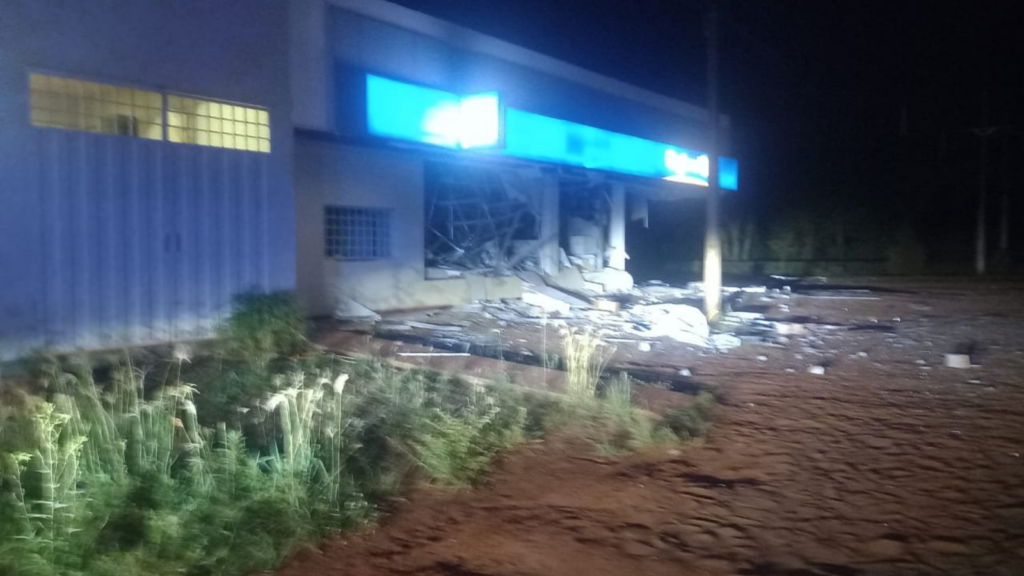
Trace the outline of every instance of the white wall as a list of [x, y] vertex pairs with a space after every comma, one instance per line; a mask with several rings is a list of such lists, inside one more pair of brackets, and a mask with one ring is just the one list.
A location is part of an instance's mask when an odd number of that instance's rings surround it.
[[[330, 143], [300, 140], [297, 145], [296, 166], [296, 183], [298, 230], [298, 290], [304, 305], [311, 314], [320, 315], [333, 313], [335, 287], [370, 308], [399, 308], [399, 295], [410, 282], [419, 283], [424, 279], [424, 225], [423, 162], [415, 156], [391, 151], [346, 146]], [[339, 262], [324, 255], [324, 206], [328, 204], [361, 207], [385, 208], [393, 210], [391, 259], [365, 262]]]
[[[298, 237], [298, 292], [302, 304], [310, 315], [329, 315], [334, 312], [337, 297], [347, 297], [375, 311], [449, 306], [473, 301], [520, 297], [523, 283], [516, 277], [487, 278], [471, 277], [442, 280], [426, 280], [424, 258], [425, 198], [424, 189], [424, 161], [421, 155], [408, 151], [349, 146], [328, 142], [300, 139], [297, 144], [296, 175]], [[393, 209], [391, 258], [374, 261], [338, 261], [324, 255], [324, 206], [330, 204]]]

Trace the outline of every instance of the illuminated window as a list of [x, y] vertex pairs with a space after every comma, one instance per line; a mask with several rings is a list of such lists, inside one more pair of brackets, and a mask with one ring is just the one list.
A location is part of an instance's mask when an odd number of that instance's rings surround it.
[[269, 115], [266, 110], [212, 101], [173, 95], [169, 95], [167, 120], [168, 140], [173, 142], [268, 153], [270, 152], [270, 138]]
[[86, 131], [96, 133], [132, 136], [155, 140], [163, 140], [162, 98], [159, 93], [79, 80], [36, 74], [30, 74], [30, 95], [31, 123], [36, 126]]
[[387, 258], [391, 256], [391, 228], [392, 212], [387, 209], [325, 206], [325, 256], [341, 260], [371, 260]]

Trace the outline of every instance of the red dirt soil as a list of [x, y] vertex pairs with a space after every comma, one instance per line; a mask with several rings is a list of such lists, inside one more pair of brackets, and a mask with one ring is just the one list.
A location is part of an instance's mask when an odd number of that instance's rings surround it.
[[[321, 551], [303, 551], [277, 576], [406, 574], [447, 576], [758, 575], [813, 576], [952, 574], [1024, 575], [1024, 389], [1019, 375], [1024, 364], [1024, 285], [954, 283], [901, 285], [913, 294], [882, 294], [880, 300], [836, 300], [794, 296], [786, 302], [794, 314], [832, 321], [892, 323], [894, 329], [815, 332], [815, 340], [793, 338], [781, 345], [748, 344], [727, 354], [705, 355], [664, 344], [645, 359], [664, 369], [690, 368], [697, 379], [726, 391], [711, 432], [704, 444], [610, 460], [595, 457], [592, 447], [558, 439], [531, 444], [506, 456], [479, 490], [452, 492], [420, 487], [396, 505], [377, 530], [327, 542]], [[982, 366], [964, 371], [941, 367], [942, 353], [968, 347]], [[807, 364], [827, 364], [825, 376], [806, 373]]]

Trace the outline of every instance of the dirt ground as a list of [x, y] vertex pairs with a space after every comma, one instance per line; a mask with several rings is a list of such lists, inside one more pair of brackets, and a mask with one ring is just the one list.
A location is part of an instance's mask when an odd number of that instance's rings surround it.
[[[807, 335], [748, 343], [723, 355], [661, 341], [649, 353], [622, 345], [612, 363], [676, 374], [685, 367], [698, 382], [726, 392], [705, 443], [611, 460], [596, 458], [588, 447], [555, 439], [526, 446], [504, 458], [480, 489], [453, 493], [421, 487], [398, 503], [377, 530], [327, 542], [321, 551], [305, 551], [279, 572], [279, 576], [412, 574], [445, 576], [638, 575], [902, 575], [935, 574], [1024, 575], [1024, 457], [1024, 283], [886, 282], [883, 286], [899, 292], [793, 294], [774, 299], [750, 294], [739, 304], [775, 317], [797, 317], [809, 322]], [[943, 352], [970, 352], [977, 367], [961, 370], [942, 367]], [[808, 366], [825, 366], [824, 375], [808, 373]]]

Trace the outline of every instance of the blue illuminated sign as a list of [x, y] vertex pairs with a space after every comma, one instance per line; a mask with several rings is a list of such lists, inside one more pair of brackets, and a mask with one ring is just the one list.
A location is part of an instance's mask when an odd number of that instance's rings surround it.
[[[480, 149], [497, 148], [504, 132], [504, 145], [500, 152], [506, 156], [634, 175], [702, 186], [708, 186], [709, 156], [704, 153], [511, 108], [505, 110], [504, 125], [498, 93], [492, 92], [460, 96], [453, 93], [395, 81], [367, 74], [367, 124], [370, 133], [377, 136], [440, 146], [452, 149]], [[728, 190], [738, 190], [738, 161], [723, 157], [719, 159], [719, 187]]]
[[[706, 154], [649, 140], [510, 108], [506, 111], [505, 141], [504, 154], [515, 157], [655, 178], [701, 186], [708, 186], [710, 160]], [[738, 189], [738, 164], [736, 160], [722, 157], [719, 161], [719, 184], [723, 189], [734, 190]]]
[[367, 123], [370, 134], [382, 137], [399, 139], [446, 147], [463, 149], [493, 147], [500, 142], [500, 108], [498, 94], [494, 92], [461, 96], [443, 91], [395, 81], [372, 75], [367, 75]]

